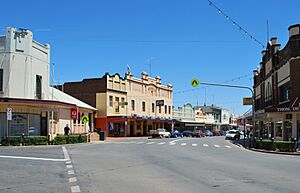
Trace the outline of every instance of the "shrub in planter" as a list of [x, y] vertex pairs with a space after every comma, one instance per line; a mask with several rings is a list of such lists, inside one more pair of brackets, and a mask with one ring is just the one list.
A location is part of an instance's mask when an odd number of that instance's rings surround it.
[[286, 152], [291, 152], [295, 151], [295, 144], [294, 142], [282, 141], [276, 141], [275, 144], [276, 150]]
[[54, 140], [53, 139], [53, 143], [54, 145], [69, 144], [82, 143], [86, 143], [87, 139], [86, 135], [82, 134], [84, 135], [81, 135], [81, 139], [80, 140], [80, 135], [68, 135], [70, 136], [60, 135], [56, 136]]
[[[47, 145], [47, 137], [45, 136], [24, 136], [24, 140], [23, 141], [24, 145]], [[14, 146], [18, 146], [22, 144], [22, 137], [20, 136], [11, 136], [7, 137], [2, 137], [1, 140], [1, 144], [4, 145], [8, 146], [9, 145]]]

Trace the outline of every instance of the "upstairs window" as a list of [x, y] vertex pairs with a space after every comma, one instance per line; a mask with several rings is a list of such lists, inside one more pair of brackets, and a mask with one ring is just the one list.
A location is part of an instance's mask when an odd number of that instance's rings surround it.
[[133, 100], [131, 100], [131, 110], [134, 111], [135, 109], [135, 101]]
[[289, 92], [289, 84], [286, 84], [280, 87], [280, 102], [284, 102], [289, 100], [290, 99]]
[[36, 75], [36, 97], [37, 99], [41, 99], [42, 97], [42, 76]]
[[109, 96], [109, 106], [112, 107], [113, 107], [113, 96]]
[[156, 104], [152, 103], [152, 113], [156, 112], [155, 111], [155, 105]]
[[119, 113], [119, 106], [120, 108], [119, 104], [120, 106], [119, 101], [119, 97], [116, 97], [115, 100], [116, 105], [115, 106], [115, 112], [118, 113]]
[[142, 105], [142, 111], [145, 112], [146, 110], [146, 104], [143, 100]]

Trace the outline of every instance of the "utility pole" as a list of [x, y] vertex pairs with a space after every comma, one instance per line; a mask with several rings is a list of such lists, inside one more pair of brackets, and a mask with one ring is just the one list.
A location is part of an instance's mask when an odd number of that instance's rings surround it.
[[[54, 111], [52, 107], [51, 116], [51, 140], [55, 139], [54, 138]], [[51, 82], [52, 86], [52, 102], [54, 98], [54, 87], [53, 89], [54, 85], [54, 63], [52, 63], [52, 78], [51, 80], [52, 84]]]

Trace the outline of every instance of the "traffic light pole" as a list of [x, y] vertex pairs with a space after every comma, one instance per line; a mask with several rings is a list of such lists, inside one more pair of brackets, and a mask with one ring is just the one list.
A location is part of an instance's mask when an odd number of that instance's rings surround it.
[[[225, 87], [241, 89], [245, 89], [250, 90], [250, 91], [252, 95], [252, 121], [253, 127], [252, 125], [253, 131], [257, 131], [255, 129], [255, 103], [254, 92], [252, 88], [245, 86], [236, 85], [222, 84], [211, 83], [203, 82], [199, 82], [200, 86], [201, 84], [204, 85], [212, 86]], [[252, 139], [254, 137], [253, 133], [252, 135]], [[251, 143], [248, 145], [251, 146]], [[244, 136], [245, 138], [245, 134], [244, 132]]]

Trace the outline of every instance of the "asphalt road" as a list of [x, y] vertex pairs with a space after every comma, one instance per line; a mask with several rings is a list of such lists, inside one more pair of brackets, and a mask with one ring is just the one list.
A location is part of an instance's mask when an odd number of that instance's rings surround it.
[[[61, 147], [48, 147], [0, 148], [0, 166], [1, 171], [0, 180], [0, 192], [60, 192], [115, 193], [182, 193], [237, 192], [258, 193], [262, 192], [299, 193], [300, 189], [299, 179], [300, 165], [300, 157], [252, 152], [236, 146], [227, 141], [222, 137], [214, 137], [210, 138], [199, 138], [165, 139], [115, 141], [110, 143], [98, 144], [66, 145], [71, 161], [62, 161], [65, 157]], [[43, 157], [47, 160], [29, 160], [1, 157], [3, 155]], [[51, 162], [46, 158], [58, 159]]]

